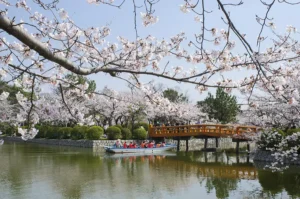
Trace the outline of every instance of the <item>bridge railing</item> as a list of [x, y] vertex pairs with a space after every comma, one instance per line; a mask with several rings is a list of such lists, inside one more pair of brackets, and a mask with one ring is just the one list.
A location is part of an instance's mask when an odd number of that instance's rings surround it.
[[258, 132], [259, 128], [254, 126], [241, 126], [231, 125], [211, 124], [202, 124], [198, 125], [190, 125], [172, 126], [150, 127], [149, 130], [149, 137], [175, 137], [196, 136], [202, 136], [202, 135], [206, 136], [225, 137], [244, 136], [245, 134], [254, 133], [254, 134]]

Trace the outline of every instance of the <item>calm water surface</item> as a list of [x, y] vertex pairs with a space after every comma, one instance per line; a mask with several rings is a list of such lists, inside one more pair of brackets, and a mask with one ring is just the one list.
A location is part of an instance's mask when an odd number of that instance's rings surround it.
[[198, 152], [184, 153], [168, 153], [163, 155], [145, 156], [133, 156], [111, 155], [94, 152], [90, 149], [46, 146], [33, 144], [11, 143], [6, 142], [0, 149], [0, 198], [32, 199], [39, 198], [117, 198], [141, 199], [146, 198], [219, 198], [298, 198], [300, 194], [300, 168], [292, 168], [282, 173], [273, 173], [262, 169], [264, 165], [254, 164], [245, 156], [229, 156], [224, 153], [202, 153]]

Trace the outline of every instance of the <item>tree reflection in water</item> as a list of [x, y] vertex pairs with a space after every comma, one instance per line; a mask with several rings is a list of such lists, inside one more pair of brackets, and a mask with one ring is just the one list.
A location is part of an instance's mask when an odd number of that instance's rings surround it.
[[[215, 198], [266, 198], [275, 198], [286, 192], [292, 197], [300, 197], [300, 179], [299, 168], [292, 168], [281, 173], [273, 173], [269, 171], [262, 170], [263, 165], [254, 164], [245, 156], [228, 156], [222, 154], [191, 152], [174, 154], [141, 156], [121, 155], [109, 156], [103, 153], [94, 153], [89, 150], [64, 147], [54, 147], [46, 146], [8, 143], [0, 148], [0, 166], [0, 198], [37, 198], [41, 194], [51, 198], [100, 198], [138, 198], [142, 196], [146, 198], [169, 198], [182, 196], [193, 191], [198, 196], [209, 196]], [[247, 186], [252, 182], [258, 186], [246, 191], [245, 181]], [[196, 186], [195, 191], [190, 188]]]
[[262, 163], [256, 163], [255, 165], [259, 170], [258, 175], [259, 173], [259, 181], [262, 187], [264, 192], [273, 197], [280, 194], [284, 190], [286, 191], [288, 195], [292, 198], [299, 198], [300, 196], [300, 175], [299, 170], [300, 168], [297, 166], [290, 166], [290, 168], [281, 172], [274, 172], [267, 170], [263, 170], [262, 168], [266, 165]]

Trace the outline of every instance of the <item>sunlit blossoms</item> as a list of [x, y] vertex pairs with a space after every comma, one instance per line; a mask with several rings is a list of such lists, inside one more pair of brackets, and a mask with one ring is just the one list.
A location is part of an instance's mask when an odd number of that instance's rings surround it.
[[26, 141], [26, 140], [31, 139], [32, 139], [37, 135], [38, 131], [38, 130], [34, 128], [28, 129], [26, 129], [18, 128], [18, 133], [21, 134], [21, 138]]
[[152, 14], [145, 13], [141, 13], [141, 16], [143, 21], [143, 25], [146, 26], [151, 25], [149, 24], [154, 24], [158, 22], [158, 17], [156, 16], [150, 15]]
[[183, 13], [187, 13], [191, 11], [189, 10], [187, 4], [183, 5], [180, 5], [180, 9]]

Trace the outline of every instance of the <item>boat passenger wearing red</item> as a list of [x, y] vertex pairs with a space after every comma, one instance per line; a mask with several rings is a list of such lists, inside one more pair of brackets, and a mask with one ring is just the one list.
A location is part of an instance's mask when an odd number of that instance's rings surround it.
[[154, 144], [152, 141], [148, 144], [148, 148], [153, 148]]
[[132, 146], [133, 148], [137, 148], [137, 146], [135, 142], [134, 142]]
[[130, 142], [129, 147], [129, 148], [133, 148], [133, 146], [132, 142]]

